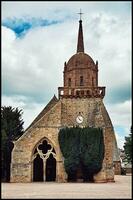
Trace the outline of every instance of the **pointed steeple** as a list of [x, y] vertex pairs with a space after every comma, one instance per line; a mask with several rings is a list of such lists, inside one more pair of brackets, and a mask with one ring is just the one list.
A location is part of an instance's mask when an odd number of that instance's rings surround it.
[[79, 14], [80, 14], [79, 26], [78, 37], [77, 49], [77, 53], [80, 52], [84, 52], [84, 47], [83, 34], [82, 22], [81, 17], [81, 13], [82, 15], [81, 10]]

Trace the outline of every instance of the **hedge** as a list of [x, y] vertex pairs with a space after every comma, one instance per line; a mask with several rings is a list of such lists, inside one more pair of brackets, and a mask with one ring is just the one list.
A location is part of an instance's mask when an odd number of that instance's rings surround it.
[[78, 168], [81, 167], [84, 178], [86, 181], [89, 177], [93, 177], [93, 175], [98, 173], [101, 170], [104, 157], [104, 149], [103, 130], [100, 128], [94, 128], [86, 127], [82, 128], [78, 127], [70, 127], [72, 128], [65, 127], [67, 128], [60, 129], [58, 138], [61, 151], [63, 155], [64, 159], [64, 164], [67, 174], [71, 176], [76, 175]]

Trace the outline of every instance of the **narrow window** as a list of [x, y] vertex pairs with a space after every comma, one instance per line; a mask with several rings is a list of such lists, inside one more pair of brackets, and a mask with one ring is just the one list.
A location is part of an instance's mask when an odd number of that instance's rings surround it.
[[84, 95], [84, 91], [82, 89], [81, 94], [83, 97]]
[[83, 86], [84, 84], [83, 80], [83, 76], [80, 76], [80, 86]]
[[94, 78], [92, 76], [92, 86], [94, 86]]
[[87, 90], [87, 96], [90, 96], [90, 92], [91, 91]]
[[80, 92], [78, 91], [76, 91], [76, 96], [79, 96]]
[[68, 81], [68, 87], [71, 87], [71, 78], [69, 78]]

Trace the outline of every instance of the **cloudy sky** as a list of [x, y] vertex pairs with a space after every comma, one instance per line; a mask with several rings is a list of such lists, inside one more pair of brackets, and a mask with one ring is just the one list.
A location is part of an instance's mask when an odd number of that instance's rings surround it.
[[38, 1], [31, 2], [9, 1], [10, 2], [3, 1], [2, 4], [2, 105], [17, 107], [23, 110], [24, 128], [27, 128], [33, 120], [46, 105], [54, 94], [58, 97], [57, 88], [63, 85], [63, 72], [64, 62], [69, 60], [72, 55], [76, 53], [79, 14], [80, 7], [84, 13], [82, 17], [83, 25], [85, 52], [91, 56], [95, 62], [97, 59], [99, 63], [99, 86], [106, 86], [106, 94], [104, 98], [104, 103], [113, 123], [119, 147], [122, 148], [124, 141], [124, 137], [129, 134], [131, 125], [131, 1], [100, 2], [78, 1], [71, 2], [63, 1], [47, 1], [40, 2]]

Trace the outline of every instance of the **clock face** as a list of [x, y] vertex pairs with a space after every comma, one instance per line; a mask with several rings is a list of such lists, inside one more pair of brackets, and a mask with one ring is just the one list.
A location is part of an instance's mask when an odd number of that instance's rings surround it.
[[78, 115], [76, 119], [77, 123], [79, 123], [79, 124], [83, 122], [83, 118], [80, 114], [79, 117]]

